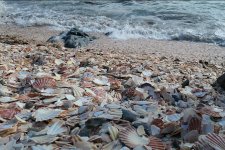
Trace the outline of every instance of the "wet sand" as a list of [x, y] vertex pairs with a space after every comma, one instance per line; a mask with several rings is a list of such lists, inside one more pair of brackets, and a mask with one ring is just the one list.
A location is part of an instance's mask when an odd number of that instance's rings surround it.
[[[225, 47], [221, 47], [213, 44], [201, 43], [182, 41], [168, 41], [164, 40], [142, 39], [118, 40], [107, 37], [103, 35], [92, 33], [99, 38], [85, 48], [98, 50], [105, 51], [121, 51], [124, 53], [142, 53], [143, 55], [146, 53], [153, 53], [160, 56], [165, 56], [177, 58], [182, 59], [188, 61], [197, 61], [201, 60], [208, 61], [211, 63], [220, 63], [220, 64], [225, 62], [224, 58], [225, 56]], [[58, 35], [62, 31], [50, 29], [50, 28], [42, 26], [43, 27], [26, 27], [10, 26], [0, 25], [0, 35], [4, 35], [15, 36], [23, 40], [27, 40], [31, 43], [38, 44], [45, 44], [49, 37], [54, 35]]]

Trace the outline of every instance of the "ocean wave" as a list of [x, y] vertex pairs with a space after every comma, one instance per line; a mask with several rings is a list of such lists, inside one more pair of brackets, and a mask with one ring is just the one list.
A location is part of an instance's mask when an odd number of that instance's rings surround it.
[[0, 0], [0, 17], [4, 15], [4, 13], [6, 10], [6, 6], [4, 1]]
[[[90, 0], [82, 1], [75, 0], [59, 1], [12, 1], [6, 1], [4, 2], [0, 0], [0, 14], [4, 11], [4, 15], [0, 19], [0, 23], [7, 24], [15, 24], [21, 26], [50, 26], [55, 29], [60, 30], [67, 30], [73, 27], [76, 27], [86, 32], [96, 32], [107, 33], [108, 37], [124, 40], [131, 38], [146, 38], [153, 39], [176, 40], [182, 40], [199, 42], [214, 43], [223, 46], [225, 45], [225, 22], [224, 24], [225, 16], [223, 16], [225, 1], [188, 1], [184, 0], [174, 1], [155, 1], [115, 0], [102, 0], [88, 1]], [[5, 4], [7, 5], [7, 11]]]

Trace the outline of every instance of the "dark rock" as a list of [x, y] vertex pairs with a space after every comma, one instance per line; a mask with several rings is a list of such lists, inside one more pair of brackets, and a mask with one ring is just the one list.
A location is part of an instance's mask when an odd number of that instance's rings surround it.
[[224, 89], [225, 91], [225, 72], [224, 74], [217, 78], [217, 79], [213, 86], [216, 87], [214, 86], [218, 86]]
[[30, 109], [35, 105], [33, 103], [28, 101], [27, 103], [26, 101], [24, 108], [26, 109]]
[[184, 86], [188, 86], [190, 82], [188, 79], [186, 80], [181, 84], [183, 89], [184, 88], [186, 87]]
[[91, 129], [88, 129], [86, 126], [82, 128], [81, 129], [79, 132], [79, 136], [84, 136], [89, 137], [91, 133]]
[[71, 30], [67, 32], [63, 32], [58, 36], [54, 36], [48, 39], [47, 42], [56, 43], [64, 43], [64, 46], [68, 48], [78, 48], [84, 46], [86, 46], [89, 42], [94, 40], [95, 38], [96, 37], [92, 37], [87, 34], [86, 33], [81, 31], [76, 28], [72, 28]]
[[122, 114], [123, 112], [122, 117], [122, 119], [132, 122], [137, 120], [137, 115], [128, 110], [122, 109]]
[[30, 57], [32, 59], [32, 63], [30, 64], [35, 65], [40, 65], [38, 66], [43, 65], [45, 64], [44, 59], [45, 59], [43, 55], [39, 54], [35, 54]]

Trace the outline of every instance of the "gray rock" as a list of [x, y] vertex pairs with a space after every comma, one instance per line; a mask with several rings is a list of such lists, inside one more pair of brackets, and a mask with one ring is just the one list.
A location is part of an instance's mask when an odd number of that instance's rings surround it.
[[224, 74], [217, 78], [216, 83], [215, 81], [214, 86], [218, 86], [224, 89], [225, 91], [225, 72]]
[[92, 37], [85, 33], [86, 32], [81, 31], [76, 28], [72, 28], [70, 31], [66, 32], [59, 33], [61, 34], [57, 36], [54, 36], [48, 39], [47, 42], [54, 43], [64, 43], [64, 46], [68, 48], [78, 48], [84, 46], [85, 46], [90, 43], [89, 42], [94, 40], [95, 38], [96, 37]]

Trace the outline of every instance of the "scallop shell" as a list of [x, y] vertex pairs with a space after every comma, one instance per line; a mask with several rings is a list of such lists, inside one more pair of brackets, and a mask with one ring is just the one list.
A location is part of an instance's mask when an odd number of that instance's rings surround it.
[[165, 150], [166, 148], [164, 144], [160, 139], [153, 136], [149, 137], [150, 141], [148, 145], [149, 146], [151, 146], [152, 150]]
[[139, 136], [135, 128], [131, 127], [130, 127], [126, 128], [126, 129], [119, 132], [119, 139], [127, 146], [131, 148], [134, 148], [138, 146], [143, 146], [148, 144], [149, 143], [149, 139], [143, 136]]
[[208, 133], [210, 134], [200, 136], [198, 141], [196, 142], [194, 146], [194, 150], [221, 150], [225, 149], [225, 140], [222, 136], [214, 134], [215, 133]]
[[74, 136], [72, 136], [72, 141], [74, 146], [75, 145], [78, 149], [87, 150], [97, 150], [97, 147], [93, 144], [82, 139], [80, 136], [76, 135]]
[[34, 141], [36, 143], [40, 144], [51, 143], [57, 140], [59, 138], [54, 135], [42, 135], [44, 136], [39, 136], [30, 138], [30, 140]]
[[200, 134], [201, 128], [201, 120], [198, 118], [194, 117], [192, 118], [191, 118], [188, 124], [188, 131], [197, 130]]
[[118, 137], [119, 130], [115, 127], [113, 126], [109, 126], [108, 128], [110, 136], [113, 141], [117, 139]]
[[54, 79], [50, 77], [40, 77], [42, 78], [37, 78], [33, 81], [31, 81], [31, 86], [32, 84], [33, 88], [39, 92], [43, 92], [44, 89], [56, 87], [56, 84], [55, 79]]
[[56, 122], [52, 125], [49, 127], [48, 128], [47, 134], [50, 135], [57, 135], [62, 133], [68, 130], [64, 127], [61, 126], [63, 126], [63, 122], [62, 121], [58, 121]]
[[225, 150], [225, 138], [219, 135], [217, 135], [214, 133], [209, 133], [211, 134], [207, 134], [203, 139], [207, 141], [209, 145], [215, 149], [217, 149], [220, 150], [218, 149]]
[[43, 121], [52, 119], [58, 116], [59, 116], [62, 111], [63, 110], [55, 109], [39, 109], [35, 111], [33, 115], [37, 122], [38, 121]]
[[158, 119], [154, 119], [151, 124], [156, 126], [160, 128], [161, 129], [162, 129], [164, 125], [164, 121], [163, 123], [162, 119], [156, 118]]

